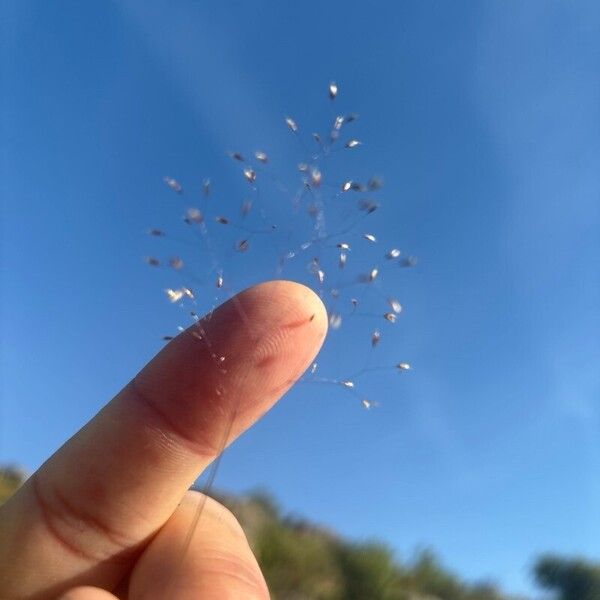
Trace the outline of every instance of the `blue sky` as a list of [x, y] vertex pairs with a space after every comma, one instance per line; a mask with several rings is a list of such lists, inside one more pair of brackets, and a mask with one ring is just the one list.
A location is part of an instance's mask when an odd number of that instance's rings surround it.
[[[333, 111], [325, 93], [329, 79], [340, 82], [339, 110], [357, 110], [362, 148], [337, 166], [384, 175], [386, 185], [371, 226], [383, 240], [419, 256], [419, 268], [388, 278], [405, 308], [395, 336], [382, 340], [382, 353], [415, 365], [409, 376], [373, 378], [368, 391], [382, 403], [376, 411], [362, 412], [350, 396], [326, 386], [302, 384], [227, 453], [218, 476], [218, 487], [236, 492], [264, 486], [284, 507], [357, 539], [380, 537], [405, 558], [417, 546], [432, 545], [447, 564], [471, 579], [490, 577], [512, 591], [531, 591], [528, 569], [535, 554], [548, 550], [600, 557], [600, 368], [600, 77], [600, 9], [597, 3], [533, 2], [444, 3], [440, 2], [146, 2], [84, 3], [4, 2], [3, 57], [6, 84], [2, 96], [2, 384], [0, 460], [35, 468], [109, 399], [158, 349], [180, 319], [161, 294], [168, 274], [150, 271], [140, 259], [155, 249], [144, 230], [180, 218], [161, 177], [171, 174], [198, 189], [203, 177], [210, 176], [226, 211], [247, 189], [226, 151], [265, 148], [279, 165], [294, 165], [299, 155], [281, 119], [290, 113], [301, 123], [327, 124]], [[343, 326], [328, 343], [321, 360], [337, 375], [362, 359], [362, 346], [348, 342]], [[250, 267], [233, 258], [231, 283], [235, 288], [276, 276], [264, 250]]]

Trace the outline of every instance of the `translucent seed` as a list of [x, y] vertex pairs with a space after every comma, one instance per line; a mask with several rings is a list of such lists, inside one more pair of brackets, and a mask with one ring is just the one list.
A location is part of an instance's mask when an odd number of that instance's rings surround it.
[[158, 237], [161, 236], [165, 236], [165, 232], [159, 229], [151, 229], [147, 231], [149, 235]]
[[389, 260], [395, 259], [399, 257], [401, 253], [400, 249], [394, 248], [393, 248], [386, 253], [385, 258]]
[[160, 265], [160, 261], [154, 257], [146, 257], [145, 260], [146, 263], [151, 266], [156, 267]]
[[374, 191], [379, 190], [383, 186], [383, 182], [379, 177], [375, 176], [374, 176], [369, 179], [367, 186], [369, 190]]
[[410, 364], [403, 362], [401, 362], [396, 364], [396, 368], [401, 371], [407, 371], [411, 369], [411, 368]]
[[298, 164], [298, 170], [301, 172], [307, 172], [309, 167], [307, 163], [302, 162]]
[[322, 178], [322, 174], [320, 170], [314, 167], [311, 171], [311, 184], [313, 187], [317, 187], [321, 184]]
[[177, 193], [182, 193], [183, 189], [181, 185], [180, 185], [178, 181], [170, 177], [164, 177], [163, 180], [169, 188], [173, 191]]
[[374, 282], [378, 275], [378, 269], [376, 268], [374, 268], [370, 271], [369, 276], [369, 282]]
[[339, 132], [344, 122], [344, 117], [342, 116], [337, 116], [334, 122], [333, 126], [333, 130]]
[[238, 152], [230, 152], [229, 155], [232, 159], [242, 162], [246, 162], [244, 160], [244, 157]]
[[384, 318], [389, 322], [391, 323], [395, 323], [397, 319], [397, 314], [388, 312], [384, 314]]
[[243, 172], [243, 174], [246, 180], [250, 183], [254, 183], [256, 180], [256, 174], [254, 170], [250, 168], [245, 168]]
[[339, 242], [341, 243], [336, 244], [336, 247], [342, 250], [346, 251], [350, 250], [350, 246], [349, 244], [344, 242]]
[[367, 233], [366, 233], [362, 235], [363, 239], [364, 239], [372, 243], [374, 243], [376, 242], [376, 238], [373, 234]]
[[229, 224], [229, 220], [226, 218], [222, 216], [216, 216], [215, 219], [217, 223], [225, 225]]
[[356, 309], [358, 305], [358, 299], [354, 298], [351, 298], [350, 301], [354, 309]]
[[249, 248], [249, 242], [246, 238], [242, 240], [238, 241], [236, 245], [236, 249], [241, 252], [246, 252]]
[[186, 287], [183, 287], [179, 289], [185, 296], [191, 299], [194, 299], [194, 295], [190, 289]]
[[224, 281], [222, 274], [218, 274], [216, 280], [216, 287], [220, 289], [221, 288], [223, 287]]
[[376, 347], [378, 344], [381, 338], [381, 334], [378, 330], [374, 330], [371, 336], [371, 343], [372, 347]]
[[358, 204], [359, 210], [364, 211], [370, 214], [374, 212], [378, 209], [379, 205], [376, 203], [369, 200], [360, 200]]
[[414, 267], [417, 263], [417, 258], [413, 256], [410, 256], [401, 261], [400, 266], [403, 267]]
[[325, 279], [325, 274], [323, 270], [319, 269], [316, 272], [316, 276], [319, 283], [322, 285]]
[[268, 162], [268, 158], [266, 153], [262, 151], [256, 151], [255, 153], [255, 157], [258, 161], [262, 163], [266, 163]]
[[285, 121], [288, 127], [292, 132], [296, 133], [299, 129], [297, 124], [291, 117], [287, 116], [286, 115], [285, 120]]
[[211, 183], [209, 178], [205, 178], [202, 184], [202, 189], [203, 193], [206, 197], [210, 195], [210, 183]]
[[336, 330], [340, 328], [342, 324], [342, 316], [338, 313], [332, 313], [329, 318], [329, 324], [331, 328], [331, 329]]
[[347, 255], [345, 252], [341, 252], [339, 258], [339, 262], [338, 264], [340, 269], [343, 269], [346, 264], [347, 260]]
[[329, 84], [328, 90], [329, 96], [331, 100], [334, 100], [337, 95], [338, 91], [338, 87], [336, 83], [332, 80]]
[[174, 336], [164, 336], [161, 338], [165, 341], [169, 341], [174, 339]]
[[350, 389], [354, 388], [354, 384], [352, 381], [348, 380], [341, 380], [340, 383], [340, 385], [349, 389]]
[[169, 300], [173, 303], [174, 303], [182, 299], [184, 295], [184, 293], [182, 289], [175, 290], [170, 288], [165, 290], [165, 292]]
[[315, 362], [311, 365], [310, 369], [310, 373], [313, 374], [315, 373], [318, 367], [318, 363], [316, 362]]
[[350, 123], [354, 121], [358, 118], [358, 114], [356, 113], [350, 113], [350, 114], [346, 116], [345, 121], [346, 123]]
[[180, 270], [183, 267], [184, 263], [182, 259], [178, 257], [173, 257], [169, 259], [169, 266], [176, 270]]
[[251, 210], [252, 206], [252, 202], [248, 200], [245, 200], [242, 204], [240, 209], [242, 216], [246, 216]]
[[393, 313], [400, 314], [402, 310], [402, 307], [400, 303], [397, 299], [393, 298], [388, 298], [388, 303], [392, 309]]
[[204, 219], [202, 213], [199, 209], [195, 208], [188, 208], [185, 214], [184, 221], [188, 223], [188, 224], [193, 223], [198, 224], [202, 223]]
[[312, 135], [313, 139], [319, 144], [321, 143], [321, 137], [319, 133], [314, 132]]
[[362, 406], [366, 409], [369, 410], [373, 406], [372, 402], [367, 399], [362, 399], [361, 402]]
[[341, 188], [343, 192], [346, 192], [352, 189], [353, 182], [349, 180], [342, 184]]
[[363, 143], [356, 139], [352, 139], [347, 142], [346, 141], [345, 147], [351, 149], [355, 148], [362, 144]]

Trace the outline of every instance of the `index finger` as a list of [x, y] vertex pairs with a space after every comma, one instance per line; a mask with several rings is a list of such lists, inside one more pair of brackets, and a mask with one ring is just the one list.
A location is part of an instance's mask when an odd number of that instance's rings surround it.
[[34, 474], [14, 497], [0, 509], [0, 597], [46, 598], [81, 583], [111, 588], [127, 573], [136, 554], [167, 520], [190, 485], [223, 448], [265, 412], [286, 391], [311, 362], [326, 335], [327, 321], [323, 304], [311, 290], [298, 284], [281, 281], [262, 284], [246, 290], [217, 309], [202, 325], [203, 329], [191, 328], [167, 345], [123, 390]]

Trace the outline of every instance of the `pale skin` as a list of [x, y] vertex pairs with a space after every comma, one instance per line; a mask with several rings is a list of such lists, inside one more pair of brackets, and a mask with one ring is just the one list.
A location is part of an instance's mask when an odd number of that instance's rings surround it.
[[[312, 362], [326, 336], [327, 315], [319, 298], [307, 288], [296, 283], [277, 281], [254, 286], [219, 308], [203, 325], [211, 350], [189, 330], [168, 344], [126, 387], [44, 464], [0, 510], [0, 597], [4, 600], [115, 600], [269, 599], [267, 586], [239, 523], [226, 508], [207, 498], [185, 554], [181, 553], [203, 496], [187, 491], [200, 472], [206, 469], [223, 447], [226, 435], [228, 445], [259, 418], [285, 393]], [[222, 369], [216, 366], [214, 355], [225, 356]]]

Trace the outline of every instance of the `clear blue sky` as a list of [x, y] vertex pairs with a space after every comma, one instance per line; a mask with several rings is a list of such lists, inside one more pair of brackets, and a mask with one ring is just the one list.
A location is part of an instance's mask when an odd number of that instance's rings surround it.
[[[168, 173], [196, 186], [207, 175], [220, 187], [225, 208], [246, 189], [225, 151], [262, 147], [288, 165], [296, 159], [281, 117], [289, 112], [301, 123], [326, 123], [332, 110], [323, 94], [331, 77], [340, 82], [340, 108], [360, 112], [361, 164], [386, 177], [381, 212], [373, 215], [373, 227], [382, 237], [419, 256], [419, 267], [393, 282], [405, 307], [394, 344], [382, 350], [416, 366], [408, 376], [371, 382], [381, 407], [365, 413], [340, 389], [301, 385], [227, 453], [217, 480], [220, 488], [241, 491], [259, 486], [271, 490], [284, 507], [357, 539], [380, 537], [405, 558], [418, 545], [432, 545], [447, 564], [469, 578], [490, 577], [512, 591], [530, 591], [528, 569], [535, 554], [548, 549], [600, 558], [600, 6], [593, 2], [148, 2], [3, 2], [2, 183], [2, 386], [0, 460], [35, 468], [94, 413], [161, 347], [160, 337], [174, 328], [174, 310], [160, 294], [165, 282], [140, 261], [155, 248], [143, 231], [170, 221], [174, 202], [160, 179]], [[275, 275], [258, 261], [234, 274], [237, 287]], [[336, 369], [341, 337], [325, 350], [324, 359]], [[344, 342], [349, 362], [363, 352]]]

